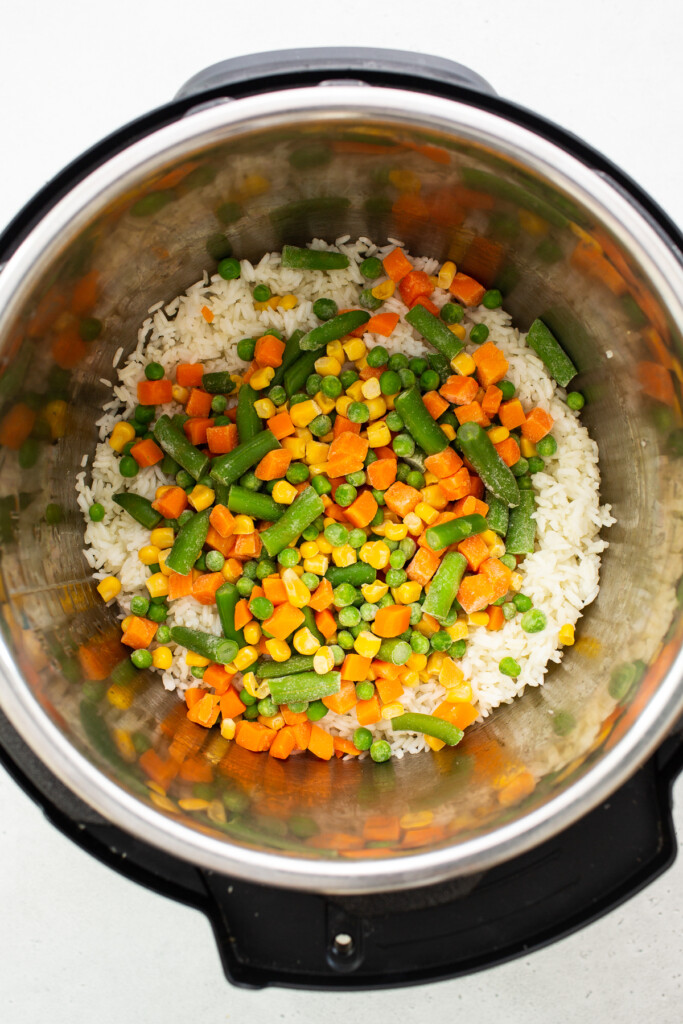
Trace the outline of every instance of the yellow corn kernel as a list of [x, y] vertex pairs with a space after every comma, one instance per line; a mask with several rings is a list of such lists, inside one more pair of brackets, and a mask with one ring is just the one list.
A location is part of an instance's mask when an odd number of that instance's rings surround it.
[[352, 338], [342, 344], [343, 351], [345, 355], [346, 360], [353, 362], [362, 359], [366, 356], [367, 350], [365, 343], [359, 338]]
[[263, 390], [269, 386], [274, 376], [275, 372], [274, 368], [266, 366], [259, 369], [251, 376], [249, 383], [252, 388], [257, 391]]
[[346, 567], [354, 564], [357, 560], [357, 554], [355, 549], [348, 544], [337, 547], [333, 547], [332, 554], [332, 559], [335, 565], [339, 567]]
[[470, 625], [481, 626], [486, 626], [489, 621], [489, 617], [488, 612], [480, 611], [472, 613], [468, 616], [468, 622]]
[[479, 535], [489, 548], [498, 538], [494, 531], [487, 529]]
[[66, 420], [68, 407], [66, 402], [61, 399], [56, 399], [47, 403], [43, 411], [42, 416], [49, 428], [52, 440], [57, 440], [65, 435], [66, 427]]
[[525, 209], [519, 209], [517, 214], [520, 225], [523, 229], [533, 236], [539, 237], [547, 233], [548, 229], [548, 222], [537, 215]]
[[513, 572], [511, 576], [510, 585], [510, 589], [516, 592], [520, 590], [523, 583], [523, 576], [518, 572]]
[[303, 627], [295, 632], [293, 639], [293, 645], [296, 651], [301, 654], [308, 655], [315, 654], [321, 645], [317, 639], [307, 627]]
[[354, 648], [357, 653], [363, 657], [369, 658], [373, 658], [378, 654], [382, 641], [380, 637], [376, 636], [368, 630], [363, 630], [354, 641]]
[[346, 360], [344, 349], [340, 340], [334, 340], [327, 345], [325, 351], [327, 356], [336, 359], [342, 366]]
[[476, 365], [472, 357], [467, 352], [461, 352], [451, 360], [451, 366], [459, 375], [472, 375], [476, 369]]
[[190, 393], [189, 388], [179, 385], [177, 383], [172, 385], [172, 396], [174, 400], [180, 404], [185, 405], [190, 397]]
[[151, 597], [167, 597], [169, 590], [168, 577], [161, 572], [157, 572], [148, 578], [145, 582], [149, 593]]
[[309, 465], [314, 464], [319, 465], [327, 462], [330, 445], [317, 441], [313, 440], [306, 443], [305, 460]]
[[185, 657], [185, 662], [188, 667], [207, 667], [210, 663], [210, 659], [191, 651], [189, 649]]
[[439, 479], [431, 472], [428, 471], [424, 473], [425, 481], [426, 485], [433, 485], [439, 483]]
[[233, 662], [234, 668], [242, 672], [255, 663], [258, 657], [258, 652], [253, 646], [249, 645], [240, 649]]
[[285, 480], [279, 480], [274, 487], [271, 495], [277, 503], [290, 505], [294, 500], [298, 493], [295, 487]]
[[107, 602], [114, 598], [120, 593], [122, 586], [119, 580], [114, 576], [109, 576], [100, 581], [100, 582], [97, 586], [97, 591], [105, 602]]
[[438, 517], [438, 513], [436, 509], [424, 502], [419, 502], [415, 508], [415, 514], [419, 516], [423, 521], [429, 525], [433, 523]]
[[428, 616], [423, 616], [419, 623], [417, 624], [416, 629], [428, 638], [429, 638], [439, 631], [439, 627], [435, 620]]
[[433, 275], [428, 275], [428, 279], [432, 286], [432, 288], [436, 288], [438, 285], [438, 277], [439, 276], [431, 274]]
[[113, 684], [106, 690], [106, 696], [108, 701], [111, 705], [119, 710], [128, 710], [133, 704], [135, 697], [135, 690], [130, 686], [126, 686], [119, 684]]
[[354, 365], [359, 374], [368, 366], [367, 358], [368, 357], [364, 356], [354, 361]]
[[249, 515], [241, 514], [234, 517], [233, 531], [234, 535], [252, 535], [255, 531], [254, 521]]
[[405, 523], [386, 522], [385, 527], [385, 535], [387, 540], [398, 541], [405, 539], [407, 537], [408, 529]]
[[257, 621], [253, 620], [246, 624], [243, 631], [245, 640], [249, 645], [255, 645], [261, 638], [262, 632], [261, 627]]
[[313, 668], [316, 673], [321, 675], [331, 671], [334, 667], [334, 657], [329, 646], [323, 645], [315, 652], [313, 662]]
[[427, 665], [427, 655], [420, 653], [413, 653], [409, 658], [406, 664], [413, 671], [419, 672], [425, 669]]
[[145, 565], [152, 565], [158, 562], [159, 553], [159, 549], [156, 545], [146, 545], [139, 549], [138, 556], [140, 561]]
[[522, 437], [520, 441], [520, 449], [521, 453], [524, 458], [529, 458], [537, 454], [536, 445], [526, 437]]
[[385, 568], [389, 563], [391, 553], [388, 545], [381, 541], [363, 543], [359, 553], [360, 560], [379, 570]]
[[379, 397], [381, 393], [379, 378], [373, 377], [362, 382], [361, 389], [363, 397], [367, 399], [373, 399]]
[[268, 179], [262, 175], [257, 173], [246, 175], [241, 184], [238, 194], [240, 197], [247, 198], [259, 195], [268, 191], [270, 187], [270, 183]]
[[441, 511], [447, 507], [448, 500], [441, 489], [438, 484], [430, 484], [422, 489], [421, 493], [424, 501], [426, 504], [436, 510]]
[[451, 324], [448, 329], [454, 334], [461, 340], [465, 340], [466, 336], [466, 331], [462, 324]]
[[306, 440], [297, 436], [291, 437], [284, 438], [281, 442], [282, 447], [291, 452], [293, 460], [300, 460], [304, 458], [306, 449]]
[[389, 429], [384, 421], [376, 421], [369, 424], [367, 430], [367, 438], [369, 446], [372, 448], [387, 446], [391, 443], [391, 434]]
[[434, 676], [439, 674], [444, 660], [446, 656], [444, 652], [436, 651], [429, 656], [427, 663], [427, 671]]
[[[315, 401], [310, 400], [296, 404], [290, 408], [290, 414], [292, 421], [296, 427], [302, 428], [306, 428], [321, 412], [320, 408]], [[308, 440], [312, 439], [309, 431], [309, 435]]]
[[332, 553], [333, 546], [327, 540], [321, 532], [316, 540], [316, 545], [317, 543], [319, 551], [323, 554], [328, 555]]
[[301, 563], [300, 563], [292, 567], [292, 571], [297, 577], [301, 577], [305, 571]]
[[130, 625], [132, 623], [136, 616], [132, 615], [128, 615], [122, 620], [121, 625], [122, 632], [126, 632]]
[[361, 587], [362, 594], [366, 602], [373, 604], [378, 602], [388, 591], [388, 585], [377, 580], [375, 583], [369, 584], [363, 584]]
[[287, 594], [288, 599], [291, 604], [298, 608], [304, 608], [309, 604], [311, 596], [310, 590], [301, 581], [295, 570], [287, 567], [281, 575]]
[[409, 687], [413, 687], [418, 685], [420, 681], [420, 674], [416, 671], [406, 671], [404, 670], [401, 676], [401, 681], [404, 686]]
[[451, 657], [446, 657], [442, 663], [439, 673], [439, 683], [447, 689], [460, 685], [464, 679], [464, 674], [462, 670]]
[[312, 558], [304, 559], [303, 564], [303, 568], [305, 572], [310, 572], [320, 576], [324, 576], [329, 568], [329, 557], [321, 552]]
[[417, 581], [407, 581], [395, 588], [396, 597], [399, 604], [408, 605], [418, 601], [422, 592], [422, 587]]
[[349, 395], [342, 395], [337, 400], [335, 404], [336, 412], [341, 415], [346, 416], [347, 411], [353, 400]]
[[446, 631], [453, 641], [467, 638], [469, 634], [469, 630], [467, 624], [464, 620], [457, 620], [453, 625], [446, 627]]
[[256, 677], [253, 672], [245, 672], [243, 676], [242, 683], [243, 687], [251, 697], [255, 698], [258, 685]]
[[381, 711], [381, 715], [384, 720], [389, 720], [398, 717], [404, 713], [404, 707], [400, 702], [396, 701], [389, 704], [384, 705]]
[[315, 557], [319, 552], [319, 548], [317, 542], [313, 541], [306, 541], [301, 544], [299, 549], [301, 556], [305, 559]]
[[271, 658], [275, 661], [282, 662], [287, 661], [291, 654], [291, 650], [286, 641], [273, 639], [266, 639], [265, 645]]
[[131, 423], [120, 421], [114, 427], [111, 435], [109, 439], [109, 444], [112, 449], [117, 452], [121, 452], [124, 446], [135, 438], [135, 430]]
[[445, 742], [435, 737], [429, 736], [424, 737], [426, 743], [433, 751], [437, 752], [441, 750], [445, 746]]
[[289, 293], [283, 296], [278, 307], [285, 311], [289, 311], [297, 306], [299, 301], [297, 296], [291, 293]]
[[369, 417], [371, 421], [379, 419], [385, 415], [387, 411], [386, 401], [381, 396], [365, 400], [370, 415]]
[[118, 728], [112, 729], [112, 736], [121, 757], [127, 762], [133, 764], [137, 759], [137, 754], [130, 732], [124, 729]]
[[242, 574], [242, 563], [236, 559], [232, 558], [226, 560], [221, 571], [224, 578], [227, 582], [235, 583]]
[[262, 419], [267, 419], [275, 415], [277, 410], [275, 404], [268, 398], [260, 398], [254, 404], [254, 409], [259, 417]]
[[234, 738], [236, 730], [236, 724], [232, 718], [226, 718], [221, 721], [220, 730], [221, 735], [224, 739], [231, 740]]
[[339, 360], [329, 356], [323, 356], [314, 363], [315, 372], [323, 376], [333, 376], [338, 377], [342, 369], [342, 364]]
[[496, 539], [489, 547], [489, 554], [491, 558], [500, 558], [506, 551], [505, 545], [499, 537], [496, 537]]
[[437, 287], [447, 290], [452, 282], [456, 273], [456, 265], [451, 261], [446, 261], [441, 267], [437, 276]]
[[171, 668], [173, 657], [170, 648], [161, 645], [152, 652], [152, 660], [154, 668], [166, 670]]
[[362, 386], [364, 381], [358, 380], [348, 387], [346, 391], [347, 395], [352, 401], [361, 402], [363, 398]]
[[424, 529], [424, 525], [422, 520], [414, 511], [404, 517], [404, 522], [409, 532], [414, 536], [420, 535]]
[[169, 547], [159, 551], [158, 562], [161, 571], [164, 575], [169, 576], [175, 571], [166, 565], [166, 561], [171, 552], [172, 548]]
[[401, 191], [406, 192], [419, 192], [421, 187], [421, 182], [416, 173], [410, 170], [398, 168], [390, 171], [388, 177], [392, 185]]
[[446, 700], [451, 703], [472, 703], [473, 697], [472, 688], [469, 682], [463, 680], [455, 685], [447, 685]]
[[215, 499], [215, 491], [209, 487], [198, 483], [193, 489], [188, 498], [189, 503], [198, 511], [202, 511], [210, 507], [213, 503]]
[[160, 549], [168, 548], [172, 546], [174, 541], [174, 532], [172, 528], [168, 527], [160, 527], [151, 531], [150, 536], [150, 545], [155, 546]]
[[178, 806], [185, 811], [199, 811], [204, 810], [210, 806], [210, 801], [200, 798], [191, 797], [189, 798], [183, 798], [178, 800]]
[[565, 646], [570, 646], [574, 644], [575, 632], [574, 626], [570, 623], [566, 623], [560, 628], [558, 636], [559, 642]]
[[372, 294], [374, 298], [384, 301], [392, 296], [395, 290], [395, 284], [393, 280], [389, 279], [382, 282], [371, 289]]
[[320, 408], [323, 414], [330, 414], [335, 408], [335, 399], [325, 395], [321, 390], [315, 394], [314, 399]]
[[505, 440], [509, 437], [509, 430], [502, 426], [494, 426], [487, 432], [492, 444], [497, 444]]

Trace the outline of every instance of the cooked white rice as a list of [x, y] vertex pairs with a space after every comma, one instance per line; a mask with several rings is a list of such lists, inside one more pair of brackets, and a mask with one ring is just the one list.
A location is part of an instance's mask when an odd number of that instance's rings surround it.
[[[298, 328], [309, 329], [318, 323], [312, 311], [313, 302], [322, 295], [334, 299], [340, 308], [354, 306], [367, 283], [358, 270], [360, 261], [370, 255], [382, 255], [401, 242], [394, 240], [381, 249], [364, 237], [351, 244], [346, 236], [332, 246], [315, 239], [312, 248], [341, 250], [351, 259], [347, 270], [328, 272], [282, 269], [278, 252], [265, 255], [256, 266], [242, 260], [240, 279], [228, 281], [207, 275], [169, 303], [155, 302], [138, 334], [137, 346], [117, 373], [118, 380], [98, 422], [99, 438], [89, 475], [85, 469], [77, 475], [78, 501], [85, 517], [85, 555], [97, 579], [116, 574], [123, 586], [117, 602], [121, 619], [129, 613], [131, 597], [145, 591], [146, 568], [138, 559], [138, 549], [148, 541], [149, 533], [112, 502], [112, 494], [126, 487], [152, 499], [158, 485], [167, 482], [157, 467], [142, 469], [132, 481], [124, 480], [118, 472], [118, 457], [106, 441], [117, 419], [130, 416], [137, 403], [136, 386], [148, 361], [159, 361], [171, 378], [179, 362], [203, 362], [206, 368], [236, 370], [243, 366], [236, 353], [236, 341], [278, 328], [288, 335]], [[584, 607], [595, 599], [599, 588], [600, 555], [607, 545], [599, 531], [614, 522], [608, 505], [599, 505], [598, 449], [577, 415], [566, 406], [564, 389], [558, 388], [504, 311], [481, 308], [466, 311], [465, 327], [483, 321], [490, 329], [490, 340], [503, 350], [510, 364], [508, 374], [524, 407], [541, 406], [553, 415], [557, 454], [547, 459], [544, 471], [532, 476], [537, 502], [537, 550], [522, 562], [523, 590], [547, 616], [547, 628], [541, 633], [525, 634], [517, 617], [497, 632], [472, 625], [461, 667], [472, 687], [481, 717], [500, 704], [510, 702], [528, 686], [541, 685], [549, 663], [561, 661], [562, 649], [557, 636], [562, 625], [576, 623]], [[216, 606], [202, 606], [190, 597], [170, 603], [168, 622], [220, 633]], [[431, 712], [444, 698], [444, 688], [434, 679], [406, 690], [401, 701], [407, 711]], [[393, 733], [389, 721], [372, 726], [373, 733], [388, 740], [396, 757], [426, 749], [423, 735]], [[251, 291], [256, 282], [267, 284], [273, 295], [295, 294], [299, 301], [294, 309], [255, 311]], [[427, 352], [422, 341], [402, 317], [386, 346], [411, 356]], [[181, 692], [189, 685], [197, 685], [180, 648], [170, 669], [162, 674], [163, 686]], [[328, 713], [324, 728], [349, 738], [358, 725], [354, 711], [343, 716]], [[497, 665], [504, 656], [512, 656], [522, 668], [517, 679], [501, 674]], [[427, 256], [413, 259], [414, 268], [435, 274], [440, 264]], [[102, 523], [89, 520], [88, 507], [98, 501], [107, 510]], [[397, 293], [381, 308], [403, 314], [408, 311]], [[437, 289], [432, 298], [439, 306], [449, 299], [448, 293]], [[208, 306], [215, 317], [210, 325], [201, 314], [202, 306]], [[123, 353], [119, 348], [112, 363], [116, 369]], [[372, 335], [364, 336], [368, 346], [377, 342]]]

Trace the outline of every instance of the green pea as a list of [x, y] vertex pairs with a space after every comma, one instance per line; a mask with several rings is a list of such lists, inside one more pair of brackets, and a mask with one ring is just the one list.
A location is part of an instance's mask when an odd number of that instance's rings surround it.
[[398, 432], [402, 430], [404, 426], [403, 418], [396, 412], [392, 410], [387, 415], [385, 420], [388, 427], [392, 432]]
[[271, 297], [271, 289], [265, 284], [258, 284], [253, 289], [252, 293], [254, 301], [259, 302], [267, 302]]
[[155, 418], [156, 410], [154, 406], [148, 405], [137, 405], [134, 410], [133, 417], [138, 423], [144, 424], [148, 424]]
[[119, 469], [120, 475], [127, 478], [131, 478], [136, 476], [139, 470], [138, 462], [130, 455], [124, 455], [119, 462]]
[[320, 390], [327, 397], [333, 399], [339, 398], [343, 390], [341, 382], [336, 376], [328, 375], [323, 377]]
[[407, 560], [408, 559], [412, 558], [417, 549], [417, 544], [412, 538], [407, 537], [399, 542], [399, 548], [405, 555]]
[[309, 396], [304, 392], [298, 392], [291, 396], [290, 401], [290, 408], [294, 405], [309, 401]]
[[407, 368], [399, 370], [399, 374], [403, 388], [410, 388], [416, 383], [416, 377], [412, 370]]
[[375, 605], [365, 601], [359, 608], [362, 620], [366, 622], [370, 622], [374, 620], [377, 613], [377, 609]]
[[268, 391], [268, 396], [273, 403], [277, 406], [282, 406], [287, 400], [286, 390], [280, 385], [276, 385]]
[[275, 574], [277, 570], [276, 563], [269, 559], [265, 559], [265, 558], [256, 563], [256, 578], [262, 580], [271, 575]]
[[92, 317], [86, 317], [81, 320], [79, 324], [79, 333], [82, 340], [86, 342], [91, 342], [97, 339], [101, 333], [103, 328], [103, 324], [99, 319]]
[[536, 447], [538, 455], [544, 457], [554, 456], [557, 451], [557, 443], [554, 437], [550, 433], [536, 443]]
[[219, 414], [223, 413], [227, 406], [227, 398], [223, 395], [216, 395], [212, 397], [211, 408], [212, 412]]
[[316, 589], [320, 581], [319, 577], [315, 574], [308, 572], [304, 572], [300, 578], [303, 584], [312, 592]]
[[403, 462], [399, 462], [397, 466], [397, 479], [401, 482], [406, 482], [411, 470], [407, 463]]
[[241, 274], [241, 268], [239, 260], [232, 257], [228, 257], [221, 260], [218, 264], [217, 270], [219, 275], [225, 280], [229, 280], [238, 279]]
[[585, 406], [585, 397], [579, 392], [570, 392], [567, 396], [567, 404], [569, 408], [575, 411], [579, 411]]
[[322, 321], [326, 321], [330, 320], [336, 316], [338, 312], [338, 305], [334, 300], [324, 297], [315, 301], [313, 305], [313, 312], [316, 317]]
[[481, 323], [475, 325], [470, 329], [469, 338], [470, 341], [475, 344], [481, 344], [486, 341], [489, 335], [489, 330], [488, 325]]
[[518, 488], [521, 490], [524, 489], [533, 489], [533, 484], [530, 476], [528, 474], [517, 479]]
[[249, 597], [255, 586], [254, 581], [246, 576], [242, 576], [237, 580], [236, 585], [237, 590], [240, 596], [244, 598]]
[[399, 458], [403, 458], [413, 456], [415, 449], [415, 442], [409, 433], [400, 433], [393, 439], [392, 446], [393, 450]]
[[404, 353], [399, 352], [391, 355], [389, 358], [387, 365], [389, 370], [396, 372], [408, 368], [410, 364], [408, 358]]
[[401, 390], [401, 380], [399, 374], [393, 370], [388, 370], [383, 372], [380, 378], [380, 389], [383, 395], [395, 395]]
[[320, 391], [323, 378], [320, 374], [314, 373], [307, 378], [305, 388], [306, 386], [306, 393], [311, 397], [315, 396]]
[[517, 610], [511, 601], [503, 604], [502, 607], [504, 619], [508, 621], [514, 618], [517, 612]]
[[485, 293], [482, 300], [482, 305], [488, 309], [495, 309], [501, 306], [503, 301], [501, 292], [497, 289], [488, 289]]
[[411, 635], [410, 644], [413, 651], [418, 654], [427, 654], [430, 648], [430, 643], [428, 639], [417, 631], [414, 631]]
[[374, 280], [383, 274], [384, 270], [383, 265], [380, 259], [376, 257], [368, 257], [362, 261], [359, 268], [362, 275], [367, 279]]
[[164, 368], [159, 362], [150, 362], [145, 367], [145, 377], [151, 381], [161, 380], [164, 376]]
[[258, 566], [259, 562], [252, 560], [243, 565], [242, 571], [244, 576], [248, 578], [253, 580], [257, 578]]
[[255, 472], [250, 470], [242, 476], [239, 480], [240, 485], [248, 490], [257, 491], [261, 489], [263, 482], [257, 478]]
[[205, 558], [207, 569], [212, 572], [217, 572], [221, 571], [225, 563], [225, 558], [218, 550], [212, 550], [207, 553]]
[[344, 370], [340, 375], [339, 380], [342, 386], [345, 391], [355, 383], [359, 379], [359, 374], [354, 370]]
[[380, 763], [388, 761], [392, 757], [391, 745], [385, 740], [375, 740], [370, 747], [370, 755], [373, 761]]
[[409, 360], [408, 367], [417, 377], [421, 376], [423, 372], [427, 369], [429, 365], [427, 360], [421, 357], [414, 357]]
[[[203, 552], [195, 561], [194, 566], [197, 570], [204, 571], [206, 568], [206, 560]], [[156, 569], [152, 571], [157, 571]]]
[[315, 541], [320, 531], [316, 524], [312, 524], [303, 531], [301, 537], [306, 541]]
[[249, 721], [255, 721], [258, 717], [258, 709], [255, 704], [252, 706], [247, 706], [243, 714], [243, 718]]
[[288, 482], [294, 485], [302, 483], [308, 480], [310, 473], [309, 467], [305, 464], [301, 462], [292, 462], [286, 472], [285, 476]]
[[136, 668], [141, 669], [146, 669], [152, 667], [152, 655], [147, 649], [138, 649], [133, 652], [131, 656], [131, 661]]
[[203, 679], [206, 670], [206, 666], [192, 666], [190, 670], [191, 674], [194, 678]]
[[542, 631], [547, 627], [547, 618], [545, 614], [538, 609], [532, 608], [523, 615], [520, 623], [524, 631], [530, 633], [534, 633]]
[[364, 485], [366, 481], [366, 475], [364, 471], [358, 471], [353, 473], [347, 474], [346, 479], [347, 482], [357, 488]]
[[342, 546], [348, 542], [348, 538], [349, 532], [346, 527], [339, 523], [330, 523], [324, 530], [324, 538], [334, 547], [338, 547]]
[[299, 702], [291, 703], [287, 705], [289, 711], [290, 711], [294, 714], [300, 714], [305, 713], [309, 705], [308, 701]]
[[425, 487], [426, 481], [424, 476], [419, 470], [412, 470], [408, 475], [406, 482], [408, 485], [418, 489]]
[[336, 504], [343, 508], [347, 507], [353, 503], [357, 496], [357, 490], [352, 484], [341, 484], [337, 489], [335, 496]]
[[331, 431], [332, 427], [332, 420], [327, 414], [321, 414], [314, 419], [308, 426], [309, 431], [310, 430], [314, 437], [323, 437]]
[[371, 731], [364, 727], [359, 727], [354, 731], [352, 739], [354, 745], [358, 750], [363, 751], [369, 750], [373, 741], [373, 737]]
[[502, 400], [508, 401], [514, 397], [516, 390], [515, 386], [511, 381], [505, 380], [500, 380], [496, 386], [502, 391]]
[[238, 357], [242, 360], [248, 362], [253, 360], [255, 351], [256, 342], [255, 338], [247, 337], [242, 339], [238, 342], [236, 347]]
[[352, 584], [346, 583], [341, 583], [333, 591], [333, 599], [336, 607], [341, 608], [354, 604], [357, 594], [356, 588]]
[[389, 356], [387, 349], [381, 345], [377, 345], [368, 351], [366, 358], [368, 365], [374, 368], [378, 368], [387, 364]]
[[521, 671], [521, 668], [517, 662], [511, 657], [507, 656], [500, 660], [499, 665], [499, 671], [503, 674], [514, 678], [518, 677]]
[[521, 593], [516, 593], [512, 599], [512, 602], [519, 613], [523, 613], [529, 611], [533, 606], [532, 600], [528, 596]]
[[262, 620], [269, 618], [274, 613], [274, 607], [272, 602], [268, 599], [262, 596], [253, 599], [250, 605], [250, 609], [255, 618]]
[[521, 477], [526, 475], [529, 471], [529, 462], [525, 457], [521, 456], [517, 462], [510, 468], [515, 477]]
[[338, 632], [337, 639], [338, 645], [344, 650], [350, 650], [353, 648], [354, 640], [352, 633], [346, 630], [342, 630]]
[[267, 697], [260, 700], [257, 705], [259, 714], [269, 718], [274, 716], [278, 711], [278, 705], [273, 701], [271, 697]]
[[380, 507], [385, 505], [386, 501], [384, 496], [384, 492], [379, 490], [375, 488], [372, 488], [372, 494], [375, 500]]
[[406, 557], [404, 553], [398, 548], [391, 552], [389, 563], [392, 569], [401, 569], [405, 565]]
[[360, 612], [355, 606], [348, 606], [343, 608], [339, 611], [338, 618], [339, 624], [345, 628], [349, 628], [358, 625], [361, 620]]
[[138, 616], [146, 616], [150, 606], [150, 600], [142, 595], [136, 595], [131, 599], [130, 606], [131, 614]]
[[370, 413], [368, 407], [365, 403], [355, 401], [350, 404], [346, 414], [348, 419], [352, 422], [357, 423], [364, 423], [368, 421], [370, 417]]
[[385, 575], [385, 580], [388, 586], [392, 588], [399, 586], [407, 580], [407, 573], [402, 569], [388, 569]]
[[216, 209], [215, 214], [218, 220], [223, 224], [228, 225], [241, 218], [242, 214], [240, 206], [234, 202], [225, 202]]
[[308, 719], [313, 722], [317, 722], [326, 716], [328, 712], [328, 709], [321, 699], [316, 701], [310, 702], [306, 712]]
[[460, 304], [451, 302], [446, 302], [440, 312], [441, 319], [448, 325], [462, 322], [464, 315], [464, 309]]
[[423, 372], [420, 378], [420, 387], [426, 392], [435, 390], [439, 388], [441, 384], [441, 380], [439, 375], [435, 370], [428, 369]]
[[576, 720], [572, 714], [566, 711], [561, 710], [554, 712], [552, 720], [553, 729], [558, 736], [567, 736], [576, 726]]
[[528, 471], [530, 475], [543, 471], [545, 464], [543, 459], [536, 455], [528, 457]]
[[370, 700], [374, 695], [375, 691], [375, 687], [373, 683], [369, 681], [363, 681], [356, 684], [355, 690], [357, 699], [360, 700]]
[[168, 615], [168, 609], [166, 606], [159, 604], [151, 604], [147, 616], [150, 620], [159, 623], [165, 621]]
[[364, 530], [360, 528], [353, 528], [349, 534], [347, 543], [352, 547], [357, 550], [366, 542], [367, 538]]
[[285, 568], [291, 568], [298, 564], [301, 558], [300, 552], [295, 548], [285, 548], [278, 554], [277, 558], [278, 564]]
[[103, 505], [99, 503], [95, 503], [89, 507], [89, 517], [94, 522], [99, 522], [103, 520], [105, 515], [105, 509]]
[[239, 694], [240, 700], [248, 707], [250, 707], [257, 704], [257, 698], [251, 695], [247, 690], [243, 688]]
[[452, 641], [450, 636], [444, 629], [432, 635], [430, 642], [432, 647], [436, 651], [445, 651], [450, 648]]
[[466, 654], [467, 643], [463, 638], [452, 643], [448, 649], [449, 656], [455, 659], [461, 659]]
[[312, 478], [311, 484], [318, 495], [330, 494], [332, 488], [329, 480], [322, 473]]
[[372, 290], [369, 288], [364, 290], [360, 293], [359, 300], [359, 305], [366, 309], [373, 311], [377, 310], [382, 304], [382, 300], [378, 299], [372, 294]]

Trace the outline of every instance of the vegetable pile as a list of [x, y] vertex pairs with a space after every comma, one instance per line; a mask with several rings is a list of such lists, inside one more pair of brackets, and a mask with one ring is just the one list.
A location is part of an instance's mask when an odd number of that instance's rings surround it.
[[[109, 439], [123, 477], [133, 478], [141, 467], [158, 466], [170, 481], [157, 489], [154, 502], [129, 490], [115, 495], [113, 501], [151, 533], [138, 558], [149, 568], [145, 594], [133, 596], [121, 633], [136, 668], [166, 670], [182, 655], [199, 684], [184, 691], [190, 720], [209, 729], [220, 721], [221, 735], [248, 749], [283, 759], [305, 749], [323, 759], [368, 751], [375, 762], [391, 758], [391, 744], [373, 735], [372, 725], [390, 719], [393, 730], [422, 733], [433, 750], [457, 744], [477, 715], [471, 687], [457, 663], [465, 653], [469, 625], [497, 631], [518, 615], [529, 634], [546, 629], [546, 617], [523, 592], [519, 564], [535, 547], [533, 476], [557, 450], [551, 415], [541, 408], [524, 409], [506, 375], [509, 363], [481, 323], [464, 328], [464, 306], [499, 307], [503, 298], [445, 262], [436, 278], [416, 269], [398, 247], [383, 259], [367, 258], [359, 266], [368, 283], [357, 309], [339, 310], [332, 299], [320, 298], [312, 306], [320, 324], [284, 339], [278, 331], [238, 342], [237, 353], [251, 364], [245, 373], [205, 372], [202, 363], [178, 364], [173, 382], [159, 363], [147, 363], [132, 420], [117, 422]], [[390, 338], [400, 314], [376, 311], [397, 287], [409, 311], [404, 318], [435, 351], [426, 358], [388, 352], [384, 345], [365, 346], [368, 333]], [[567, 385], [577, 371], [545, 325], [536, 320], [527, 341], [560, 384]], [[184, 598], [217, 607], [221, 636], [166, 622], [169, 603]], [[335, 270], [349, 265], [344, 254], [284, 246], [281, 264], [295, 268]], [[445, 687], [445, 698], [430, 715], [406, 712], [401, 701], [405, 688], [435, 678]], [[351, 741], [324, 729], [328, 713], [355, 714], [358, 724]], [[116, 599], [122, 583], [110, 575], [97, 586], [104, 601]], [[240, 276], [240, 262], [225, 258], [217, 270], [226, 279]], [[437, 286], [449, 290], [453, 298], [440, 309], [429, 299]], [[521, 666], [507, 656], [499, 664], [501, 675], [518, 676]], [[272, 299], [267, 285], [252, 289], [257, 309]], [[90, 518], [101, 521], [106, 511], [99, 503], [90, 507]], [[562, 643], [573, 643], [573, 626], [566, 626]], [[185, 411], [172, 414], [171, 403], [179, 403]], [[584, 400], [574, 391], [572, 409]], [[470, 356], [465, 340], [478, 346]]]

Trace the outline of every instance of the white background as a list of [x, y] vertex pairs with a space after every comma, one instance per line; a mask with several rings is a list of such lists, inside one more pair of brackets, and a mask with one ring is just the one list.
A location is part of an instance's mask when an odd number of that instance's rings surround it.
[[[169, 100], [182, 83], [203, 66], [234, 55], [302, 45], [373, 45], [423, 51], [470, 64], [502, 95], [558, 122], [601, 150], [646, 188], [679, 225], [683, 225], [681, 53], [683, 6], [674, 1], [576, 0], [559, 6], [551, 0], [418, 3], [413, 0], [295, 0], [259, 3], [123, 0], [108, 4], [82, 0], [47, 2], [5, 0], [0, 10], [0, 128], [1, 150], [0, 225], [4, 225], [31, 195], [73, 157], [123, 123]], [[683, 963], [683, 860], [633, 901], [578, 934], [516, 962], [465, 979], [394, 992], [331, 995], [273, 990], [253, 992], [231, 988], [224, 979], [208, 923], [200, 914], [156, 896], [115, 875], [62, 838], [0, 769], [0, 1019], [7, 1024], [96, 1024], [203, 1022], [310, 1022], [464, 1020], [471, 1024], [496, 1020], [509, 1024], [601, 1021], [681, 1022], [681, 970]]]

